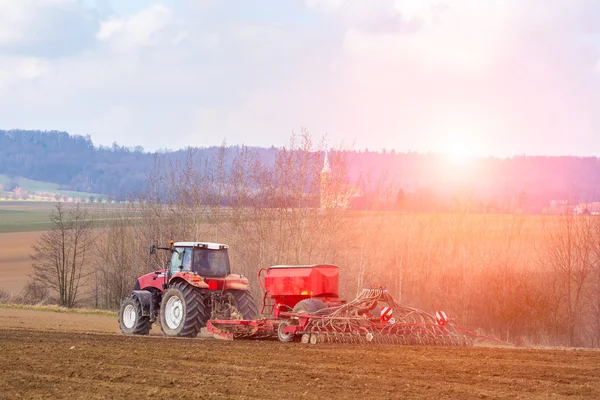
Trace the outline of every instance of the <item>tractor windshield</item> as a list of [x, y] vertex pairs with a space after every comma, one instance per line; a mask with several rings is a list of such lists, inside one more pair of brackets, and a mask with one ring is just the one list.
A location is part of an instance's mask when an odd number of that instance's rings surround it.
[[170, 265], [170, 269], [171, 273], [175, 273], [181, 271], [191, 271], [192, 248], [176, 247], [172, 255]]
[[228, 275], [230, 271], [230, 266], [228, 254], [226, 249], [221, 249], [193, 248], [193, 260], [192, 271], [197, 273], [201, 276], [214, 277], [223, 277]]

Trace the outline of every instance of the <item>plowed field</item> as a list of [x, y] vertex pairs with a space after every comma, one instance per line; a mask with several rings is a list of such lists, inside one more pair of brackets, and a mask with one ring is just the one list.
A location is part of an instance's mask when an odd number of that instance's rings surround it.
[[498, 398], [510, 399], [583, 398], [600, 399], [600, 352], [591, 350], [557, 350], [508, 348], [438, 348], [428, 347], [285, 344], [277, 342], [242, 341], [224, 342], [211, 339], [182, 339], [164, 338], [155, 334], [145, 337], [132, 337], [119, 334], [115, 317], [69, 314], [11, 309], [0, 309], [0, 399], [27, 398], [153, 398], [160, 399], [201, 398], [307, 399], [328, 398], [352, 399], [375, 398], [443, 399]]
[[3, 276], [0, 280], [0, 288], [8, 292], [19, 292], [26, 284], [32, 271], [32, 261], [28, 254], [31, 252], [31, 246], [35, 244], [43, 232], [21, 232], [17, 233], [0, 233], [0, 276]]

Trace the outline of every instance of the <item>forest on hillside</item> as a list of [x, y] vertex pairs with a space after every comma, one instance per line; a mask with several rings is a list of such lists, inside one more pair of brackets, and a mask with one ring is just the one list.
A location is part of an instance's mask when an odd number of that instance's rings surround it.
[[[364, 198], [359, 207], [371, 209], [391, 209], [423, 212], [428, 211], [462, 211], [492, 213], [520, 212], [537, 213], [545, 211], [552, 200], [567, 200], [571, 203], [596, 201], [600, 191], [600, 160], [596, 157], [574, 157], [518, 156], [507, 158], [488, 157], [457, 161], [444, 155], [346, 149], [329, 149], [331, 153], [342, 152], [348, 164], [346, 180], [359, 184]], [[215, 156], [222, 151], [221, 146], [181, 149], [154, 153], [145, 151], [143, 147], [127, 148], [114, 143], [110, 146], [94, 146], [91, 136], [80, 136], [54, 131], [0, 130], [0, 174], [60, 184], [60, 189], [108, 195], [117, 200], [129, 199], [132, 195], [144, 191], [148, 176], [157, 158], [166, 154], [175, 162], [182, 162], [191, 155], [201, 161], [194, 165], [202, 172]], [[248, 147], [236, 145], [224, 147], [223, 160], [224, 171], [230, 171], [235, 158]], [[255, 148], [251, 150], [267, 165], [272, 165], [280, 148]], [[315, 151], [321, 152], [321, 163], [325, 149], [317, 147]]]
[[[155, 153], [146, 152], [140, 145], [134, 148], [123, 147], [115, 143], [111, 146], [94, 146], [90, 136], [71, 135], [65, 132], [52, 131], [0, 130], [0, 173], [13, 177], [19, 176], [34, 180], [61, 184], [61, 189], [109, 195], [118, 200], [128, 199], [130, 195], [144, 190], [147, 174], [153, 163]], [[204, 156], [210, 157], [218, 148], [195, 149]], [[172, 157], [183, 157], [186, 150], [170, 152]]]

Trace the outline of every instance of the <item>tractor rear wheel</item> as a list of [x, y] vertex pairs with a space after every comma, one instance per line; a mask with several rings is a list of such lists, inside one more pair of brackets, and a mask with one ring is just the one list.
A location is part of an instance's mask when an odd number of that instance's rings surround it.
[[200, 292], [193, 286], [181, 282], [175, 284], [166, 291], [163, 295], [160, 312], [160, 322], [162, 331], [166, 336], [189, 337], [196, 337], [201, 329], [202, 323], [206, 318], [206, 314], [203, 300]]
[[297, 303], [293, 308], [292, 312], [302, 314], [310, 314], [318, 311], [327, 307], [324, 302], [318, 299], [314, 298], [308, 298], [310, 299], [305, 299]]
[[233, 290], [229, 292], [233, 297], [235, 301], [235, 306], [239, 312], [242, 316], [244, 320], [252, 320], [256, 319], [257, 315], [257, 309], [255, 301], [252, 295], [249, 291], [243, 290]]
[[127, 334], [148, 335], [151, 329], [152, 322], [150, 320], [150, 316], [142, 316], [142, 309], [140, 301], [135, 296], [131, 295], [122, 301], [118, 316], [119, 325], [121, 332]]

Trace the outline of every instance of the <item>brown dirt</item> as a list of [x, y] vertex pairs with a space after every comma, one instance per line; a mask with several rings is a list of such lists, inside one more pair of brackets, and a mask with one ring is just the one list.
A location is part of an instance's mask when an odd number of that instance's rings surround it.
[[43, 232], [38, 231], [34, 232], [0, 233], [0, 288], [9, 293], [16, 293], [23, 289], [29, 279], [29, 275], [32, 271], [32, 262], [28, 254], [31, 252], [31, 246], [35, 244], [38, 239]]
[[222, 342], [210, 339], [175, 339], [156, 336], [136, 337], [118, 334], [115, 317], [56, 313], [0, 308], [0, 388], [0, 398], [253, 398], [257, 399], [274, 398], [377, 398], [442, 399], [499, 398], [503, 399], [600, 398], [600, 352], [591, 350], [557, 350], [490, 348], [436, 348], [428, 347], [284, 344], [279, 342], [251, 341]]

